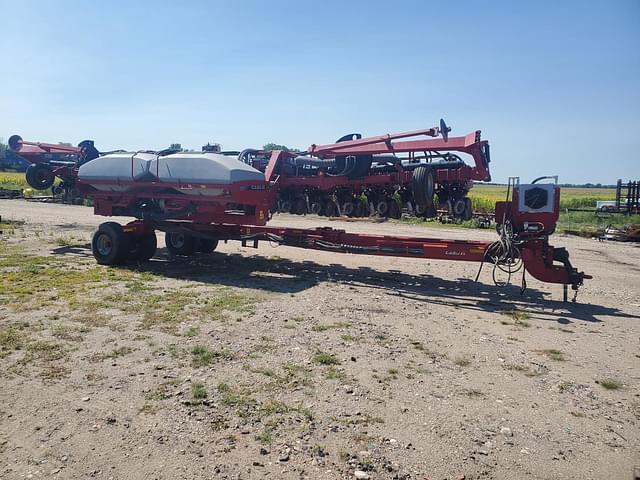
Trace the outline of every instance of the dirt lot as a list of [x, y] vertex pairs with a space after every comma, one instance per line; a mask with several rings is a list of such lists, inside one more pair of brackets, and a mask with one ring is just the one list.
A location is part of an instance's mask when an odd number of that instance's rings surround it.
[[[90, 208], [0, 200], [4, 228], [1, 242], [0, 339], [0, 478], [209, 479], [237, 478], [506, 479], [626, 479], [640, 462], [639, 334], [640, 330], [640, 247], [556, 236], [555, 244], [569, 247], [574, 264], [594, 276], [581, 291], [576, 305], [561, 303], [561, 288], [529, 280], [529, 289], [522, 298], [515, 287], [500, 289], [492, 285], [488, 268], [475, 284], [476, 264], [329, 254], [263, 244], [256, 250], [229, 243], [210, 255], [172, 260], [162, 247], [151, 262], [119, 269], [96, 266], [88, 246], [92, 230], [104, 219], [93, 216]], [[384, 224], [327, 222], [332, 226], [355, 230], [426, 235], [423, 227]], [[431, 229], [432, 236], [492, 239], [490, 231]], [[318, 226], [319, 219], [280, 216], [273, 225]]]

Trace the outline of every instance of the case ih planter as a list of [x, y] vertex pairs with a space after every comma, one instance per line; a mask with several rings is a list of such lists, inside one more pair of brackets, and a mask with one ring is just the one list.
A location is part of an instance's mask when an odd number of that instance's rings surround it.
[[[448, 137], [449, 128], [441, 121], [440, 126], [429, 129], [368, 138], [352, 135], [330, 145], [312, 145], [302, 154], [280, 151], [246, 150], [235, 156], [209, 152], [114, 152], [100, 155], [88, 140], [76, 147], [27, 142], [16, 136], [10, 139], [10, 147], [42, 171], [43, 185], [56, 175], [62, 177], [66, 185], [92, 200], [95, 214], [106, 216], [132, 216], [137, 219], [123, 226], [115, 222], [102, 223], [93, 236], [92, 249], [98, 264], [113, 265], [132, 260], [146, 261], [156, 252], [156, 230], [165, 232], [166, 247], [174, 254], [187, 256], [197, 252], [212, 252], [220, 241], [236, 240], [255, 247], [263, 240], [294, 247], [349, 253], [492, 263], [495, 272], [502, 270], [510, 277], [517, 272], [525, 270], [540, 281], [564, 285], [565, 300], [568, 285], [577, 290], [588, 276], [571, 266], [567, 250], [549, 245], [549, 236], [554, 232], [559, 213], [560, 188], [554, 183], [520, 184], [517, 178], [511, 179], [506, 200], [495, 205], [499, 239], [494, 242], [447, 240], [433, 238], [355, 234], [329, 228], [302, 229], [265, 226], [275, 209], [295, 213], [312, 212], [327, 215], [346, 214], [361, 216], [373, 213], [388, 214], [403, 203], [427, 216], [433, 214], [435, 203], [448, 204], [454, 215], [467, 216], [470, 211], [466, 195], [474, 180], [489, 180], [489, 147], [478, 131], [462, 137]], [[464, 163], [457, 153], [468, 154], [474, 161], [473, 167]], [[64, 156], [63, 164], [47, 161], [47, 156]], [[443, 137], [405, 140], [414, 136]]]

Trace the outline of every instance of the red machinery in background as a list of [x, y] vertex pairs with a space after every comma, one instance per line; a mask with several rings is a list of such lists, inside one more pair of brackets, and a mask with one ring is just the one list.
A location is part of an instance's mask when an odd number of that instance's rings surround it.
[[[285, 151], [267, 152], [249, 149], [240, 153], [239, 159], [265, 172], [267, 181], [278, 183], [278, 194], [272, 210], [296, 214], [312, 213], [329, 217], [344, 215], [358, 217], [374, 215], [383, 217], [400, 218], [402, 209], [406, 208], [417, 216], [434, 217], [438, 206], [454, 217], [469, 220], [473, 214], [470, 199], [466, 196], [475, 181], [490, 181], [489, 163], [490, 158], [488, 141], [482, 139], [479, 130], [462, 137], [448, 137], [450, 129], [441, 119], [440, 126], [421, 130], [363, 138], [358, 134], [346, 135], [335, 143], [324, 145], [311, 145], [305, 153], [294, 153]], [[465, 163], [460, 154], [468, 155], [474, 161], [472, 166]], [[442, 135], [441, 139], [415, 139], [415, 137], [436, 137]]]
[[[559, 213], [560, 188], [554, 183], [521, 184], [515, 179], [511, 179], [506, 200], [495, 205], [499, 237], [495, 242], [485, 242], [351, 233], [330, 228], [302, 229], [265, 226], [270, 217], [270, 208], [288, 195], [302, 196], [310, 210], [314, 200], [333, 192], [331, 200], [340, 212], [338, 188], [354, 198], [359, 194], [376, 196], [373, 187], [405, 189], [411, 193], [411, 202], [429, 209], [436, 194], [441, 200], [462, 199], [473, 179], [488, 180], [488, 144], [475, 132], [464, 137], [448, 138], [448, 127], [442, 123], [440, 128], [367, 138], [344, 139], [334, 144], [310, 147], [304, 155], [278, 151], [267, 154], [258, 150], [244, 150], [238, 159], [265, 172], [264, 180], [217, 184], [180, 181], [162, 182], [149, 178], [119, 182], [117, 189], [100, 190], [100, 181], [85, 183], [78, 175], [78, 166], [88, 161], [100, 162], [92, 143], [74, 147], [28, 142], [16, 136], [11, 138], [10, 147], [35, 165], [45, 165], [48, 173], [42, 175], [48, 184], [54, 174], [93, 201], [95, 214], [109, 216], [133, 216], [138, 219], [124, 225], [109, 221], [100, 225], [92, 238], [92, 251], [98, 263], [112, 266], [131, 260], [146, 261], [154, 255], [157, 247], [156, 230], [165, 232], [166, 248], [173, 254], [186, 256], [198, 252], [212, 252], [220, 241], [236, 240], [255, 247], [262, 239], [282, 245], [336, 252], [492, 263], [495, 284], [507, 284], [515, 273], [522, 271], [523, 289], [525, 270], [539, 281], [564, 285], [565, 299], [568, 285], [577, 290], [589, 276], [572, 267], [567, 250], [549, 245], [549, 236], [554, 232]], [[67, 155], [76, 165], [39, 162], [38, 158], [48, 155]], [[472, 166], [445, 157], [450, 151], [470, 154], [476, 164]], [[440, 134], [443, 139], [392, 141], [422, 135], [435, 137]], [[375, 159], [380, 154], [393, 154], [393, 158]], [[498, 273], [503, 272], [507, 278], [501, 281]], [[398, 161], [400, 153], [409, 154]]]
[[[27, 168], [25, 175], [28, 185], [37, 190], [46, 190], [51, 188], [54, 195], [62, 195], [70, 201], [80, 193], [76, 189], [76, 184], [78, 167], [88, 161], [97, 158], [100, 154], [91, 140], [84, 140], [76, 147], [66, 144], [53, 144], [25, 141], [18, 135], [12, 135], [8, 141], [9, 147], [30, 164]], [[60, 179], [59, 184], [54, 185], [56, 176]]]

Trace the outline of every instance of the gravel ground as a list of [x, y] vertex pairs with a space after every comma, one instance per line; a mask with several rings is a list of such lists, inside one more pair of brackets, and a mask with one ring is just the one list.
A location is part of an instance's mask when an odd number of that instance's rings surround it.
[[[236, 241], [221, 245], [214, 254], [183, 259], [170, 258], [163, 247], [149, 264], [118, 269], [95, 266], [89, 246], [92, 231], [104, 220], [83, 207], [0, 200], [3, 226], [0, 303], [0, 478], [208, 479], [298, 478], [445, 479], [515, 478], [522, 479], [591, 479], [632, 478], [633, 467], [640, 465], [639, 335], [640, 331], [640, 249], [636, 246], [554, 235], [553, 244], [569, 248], [574, 265], [594, 276], [579, 293], [577, 304], [561, 302], [562, 288], [528, 279], [529, 290], [521, 297], [517, 286], [499, 289], [492, 284], [488, 268], [475, 284], [476, 264], [348, 255], [261, 245], [258, 249], [242, 248]], [[484, 240], [494, 239], [493, 232], [364, 222], [343, 222], [281, 215], [270, 224], [303, 227], [326, 225], [353, 231]]]

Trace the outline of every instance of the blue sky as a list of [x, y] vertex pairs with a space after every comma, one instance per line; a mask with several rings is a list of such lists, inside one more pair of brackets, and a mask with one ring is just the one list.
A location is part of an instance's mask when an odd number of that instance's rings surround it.
[[493, 179], [503, 182], [511, 174], [527, 179], [544, 174], [559, 174], [562, 182], [611, 182], [640, 175], [640, 1], [435, 2], [243, 1], [230, 2], [184, 1], [112, 1], [108, 2], [0, 0], [2, 14], [0, 96], [0, 138], [19, 132], [26, 140], [76, 142], [91, 137], [102, 150], [117, 148], [162, 148], [176, 141], [193, 148], [214, 140], [229, 149], [260, 146], [271, 141], [301, 148], [313, 143], [327, 143], [355, 130], [367, 135], [431, 127], [443, 116], [459, 135], [480, 129], [491, 144]]

